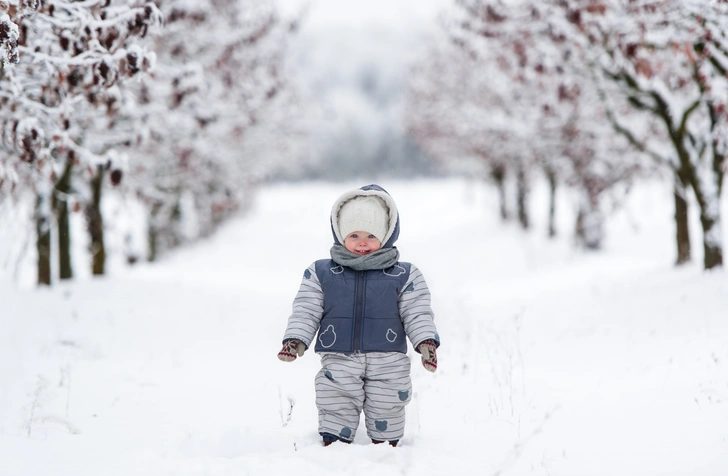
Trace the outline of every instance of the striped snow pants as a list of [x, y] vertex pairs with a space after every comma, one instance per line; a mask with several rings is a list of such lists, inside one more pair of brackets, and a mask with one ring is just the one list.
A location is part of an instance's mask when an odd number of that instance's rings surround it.
[[387, 441], [399, 440], [403, 437], [405, 422], [405, 406], [410, 402], [412, 389], [410, 375], [411, 364], [408, 355], [397, 352], [354, 354], [324, 353], [321, 358], [322, 368], [318, 373], [315, 380], [316, 400], [319, 416], [319, 433], [329, 433], [347, 441], [353, 441], [359, 424], [360, 412], [364, 411], [367, 434], [372, 440]]

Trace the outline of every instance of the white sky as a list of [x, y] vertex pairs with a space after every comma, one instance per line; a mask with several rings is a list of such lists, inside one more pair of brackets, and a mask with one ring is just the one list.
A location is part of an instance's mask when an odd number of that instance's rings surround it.
[[[372, 0], [368, 1], [306, 0], [280, 0], [281, 12], [287, 16], [306, 8], [299, 36], [300, 41], [293, 44], [293, 54], [299, 54], [303, 51], [305, 57], [325, 55], [325, 62], [331, 69], [340, 69], [340, 62], [352, 65], [373, 59], [384, 64], [390, 61], [405, 62], [420, 51], [413, 46], [421, 44], [427, 30], [436, 27], [438, 15], [452, 4], [453, 0]], [[321, 61], [316, 60], [316, 68], [322, 68]]]
[[[378, 138], [383, 131], [390, 131], [401, 127], [401, 109], [409, 66], [424, 54], [433, 30], [438, 29], [438, 17], [455, 0], [372, 0], [368, 1], [334, 0], [279, 0], [279, 9], [283, 16], [293, 16], [305, 9], [305, 13], [298, 33], [290, 45], [289, 63], [291, 75], [301, 96], [309, 98], [324, 111], [319, 115], [311, 115], [310, 120], [321, 116], [326, 119], [317, 122], [314, 141], [326, 149], [328, 145], [336, 147], [351, 140], [353, 136], [362, 138], [364, 147], [377, 148]], [[375, 90], [366, 92], [362, 86], [367, 79], [371, 81]], [[359, 154], [365, 156], [367, 152], [359, 148]], [[321, 151], [312, 153], [317, 156], [323, 156]]]
[[279, 0], [281, 12], [286, 13], [295, 11], [306, 5], [309, 5], [307, 22], [309, 27], [313, 29], [331, 26], [345, 26], [371, 24], [379, 25], [398, 30], [405, 30], [418, 27], [423, 24], [433, 21], [439, 11], [451, 4], [453, 0], [369, 0], [365, 1], [339, 0]]

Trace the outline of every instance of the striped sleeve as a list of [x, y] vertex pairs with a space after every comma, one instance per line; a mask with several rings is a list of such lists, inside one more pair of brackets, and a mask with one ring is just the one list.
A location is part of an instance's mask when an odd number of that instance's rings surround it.
[[410, 276], [402, 292], [399, 297], [399, 311], [407, 335], [415, 350], [420, 343], [429, 339], [436, 342], [438, 347], [440, 344], [440, 339], [434, 321], [434, 314], [431, 308], [431, 296], [423, 275], [415, 265], [411, 265]]
[[300, 287], [294, 299], [292, 308], [292, 313], [289, 318], [283, 341], [294, 339], [302, 341], [308, 348], [313, 340], [318, 329], [323, 313], [323, 293], [322, 288], [315, 271], [315, 263], [312, 263], [305, 271]]

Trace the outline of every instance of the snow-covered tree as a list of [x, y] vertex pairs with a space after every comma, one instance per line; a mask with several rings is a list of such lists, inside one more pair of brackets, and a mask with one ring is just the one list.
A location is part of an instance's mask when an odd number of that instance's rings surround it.
[[148, 209], [148, 259], [154, 259], [160, 251], [195, 237], [208, 235], [230, 213], [247, 204], [252, 185], [265, 170], [260, 154], [252, 154], [250, 145], [259, 129], [282, 115], [276, 109], [291, 106], [283, 99], [286, 86], [283, 63], [289, 38], [296, 30], [296, 21], [283, 21], [270, 1], [236, 0], [164, 1], [158, 3], [166, 19], [164, 33], [156, 38], [153, 47], [158, 56], [157, 68], [139, 83], [135, 99], [137, 106], [130, 110], [130, 120], [144, 125], [129, 165], [130, 179], [129, 184]]
[[447, 25], [447, 41], [437, 46], [434, 54], [429, 55], [412, 81], [409, 121], [411, 131], [427, 149], [447, 159], [454, 155], [469, 155], [485, 160], [501, 191], [501, 215], [506, 216], [502, 182], [507, 171], [516, 175], [518, 216], [523, 227], [528, 227], [527, 199], [529, 175], [536, 167], [544, 170], [552, 186], [549, 235], [555, 234], [553, 215], [556, 182], [560, 181], [575, 188], [581, 197], [576, 228], [578, 241], [588, 248], [600, 248], [603, 238], [604, 194], [620, 181], [628, 179], [638, 168], [640, 153], [625, 156], [626, 141], [617, 136], [607, 120], [592, 78], [582, 61], [580, 52], [567, 41], [562, 12], [549, 3], [530, 0], [504, 2], [495, 0], [458, 0], [456, 12]]
[[[685, 193], [687, 186], [692, 189], [698, 202], [703, 233], [704, 265], [708, 269], [723, 263], [720, 202], [723, 178], [726, 166], [728, 79], [728, 2], [713, 0], [565, 0], [557, 2], [573, 29], [572, 40], [589, 53], [587, 61], [594, 66], [595, 75], [610, 109], [610, 118], [616, 129], [636, 147], [671, 169], [674, 173], [678, 246], [678, 262], [690, 260]], [[625, 102], [631, 106], [628, 111], [616, 105]]]
[[[474, 159], [483, 163], [489, 175], [498, 187], [500, 199], [500, 212], [503, 219], [507, 219], [509, 214], [506, 204], [505, 180], [510, 158], [523, 157], [526, 152], [522, 142], [508, 139], [527, 130], [528, 126], [515, 121], [507, 104], [508, 75], [498, 67], [489, 72], [487, 82], [483, 77], [485, 64], [496, 64], [492, 50], [481, 49], [463, 29], [458, 22], [452, 21], [446, 24], [442, 37], [433, 43], [425, 59], [413, 68], [410, 75], [406, 118], [408, 131], [425, 151], [444, 164], [451, 163], [461, 158]], [[515, 123], [523, 127], [512, 127]]]
[[113, 128], [120, 93], [118, 87], [127, 79], [149, 69], [154, 62], [154, 54], [136, 45], [137, 40], [161, 25], [162, 16], [154, 4], [140, 1], [121, 1], [103, 0], [87, 2], [75, 2], [67, 0], [13, 0], [0, 2], [0, 132], [0, 196], [13, 192], [31, 191], [36, 197], [36, 221], [38, 261], [38, 283], [51, 283], [50, 240], [54, 216], [58, 223], [60, 278], [71, 278], [70, 233], [68, 225], [69, 199], [77, 186], [72, 183], [73, 175], [84, 174], [87, 179], [96, 176], [96, 171], [117, 167], [111, 160], [113, 148], [128, 139], [120, 140]]

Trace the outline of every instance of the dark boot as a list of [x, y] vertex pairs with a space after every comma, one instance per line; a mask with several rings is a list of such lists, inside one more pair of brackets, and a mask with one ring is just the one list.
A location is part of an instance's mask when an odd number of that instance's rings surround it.
[[340, 441], [344, 443], [348, 444], [352, 443], [350, 441], [344, 440], [332, 434], [328, 433], [319, 433], [322, 437], [323, 441], [323, 446], [325, 447], [330, 445], [334, 442], [336, 441]]
[[[398, 443], [399, 440], [392, 440], [388, 442], [392, 447], [396, 447]], [[372, 439], [372, 443], [375, 444], [380, 444], [384, 442], [385, 441], [380, 440], [376, 440]]]

